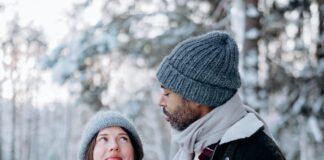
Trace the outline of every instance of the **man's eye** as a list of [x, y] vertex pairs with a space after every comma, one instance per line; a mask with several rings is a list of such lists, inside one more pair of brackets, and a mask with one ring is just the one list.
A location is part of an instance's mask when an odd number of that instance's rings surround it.
[[169, 96], [169, 93], [163, 93], [164, 96]]

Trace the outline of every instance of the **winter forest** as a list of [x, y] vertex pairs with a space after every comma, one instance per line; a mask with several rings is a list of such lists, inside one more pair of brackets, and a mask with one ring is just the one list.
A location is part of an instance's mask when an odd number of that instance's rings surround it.
[[160, 86], [155, 78], [155, 72], [161, 60], [179, 42], [187, 38], [214, 30], [222, 30], [231, 33], [238, 43], [240, 51], [240, 72], [242, 79], [242, 85], [239, 92], [245, 103], [255, 109], [264, 117], [283, 152], [287, 160], [324, 160], [324, 154], [324, 29], [324, 0], [143, 0], [55, 0], [0, 0], [0, 160], [75, 160], [82, 131], [89, 118], [99, 110], [115, 110], [121, 112], [133, 121], [143, 138], [144, 144], [145, 160], [168, 160], [172, 154], [172, 148], [171, 127], [165, 121], [158, 102]]

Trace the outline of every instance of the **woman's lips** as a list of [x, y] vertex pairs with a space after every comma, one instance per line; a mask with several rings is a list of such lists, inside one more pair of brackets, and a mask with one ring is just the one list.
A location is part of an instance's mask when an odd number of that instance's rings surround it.
[[106, 159], [104, 160], [122, 160], [122, 158], [120, 157], [110, 157]]

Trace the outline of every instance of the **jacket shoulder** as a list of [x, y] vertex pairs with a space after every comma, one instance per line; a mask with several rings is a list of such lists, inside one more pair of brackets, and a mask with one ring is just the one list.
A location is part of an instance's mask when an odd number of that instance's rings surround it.
[[285, 159], [282, 153], [279, 148], [271, 138], [267, 136], [264, 132], [260, 130], [250, 137], [231, 142], [221, 145], [216, 149], [216, 154], [215, 152], [216, 157], [223, 159], [226, 157], [229, 157], [229, 159], [242, 160], [261, 160], [259, 159], [266, 160], [285, 160]]

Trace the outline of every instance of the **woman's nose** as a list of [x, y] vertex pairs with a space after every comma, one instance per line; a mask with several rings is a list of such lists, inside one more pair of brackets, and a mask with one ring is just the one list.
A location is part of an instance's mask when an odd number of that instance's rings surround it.
[[119, 147], [117, 142], [113, 141], [111, 141], [109, 145], [109, 151], [119, 151]]

